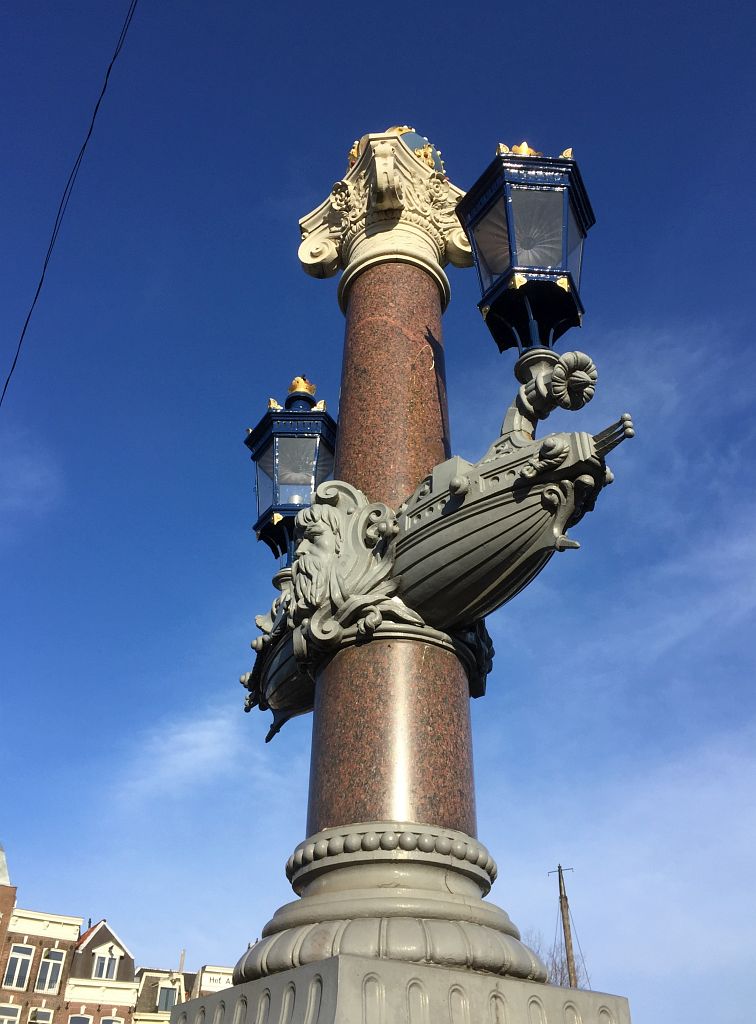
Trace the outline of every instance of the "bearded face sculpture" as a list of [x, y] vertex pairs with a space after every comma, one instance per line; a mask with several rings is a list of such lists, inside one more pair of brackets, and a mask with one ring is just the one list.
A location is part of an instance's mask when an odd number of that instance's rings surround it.
[[292, 578], [294, 605], [292, 618], [297, 623], [328, 601], [332, 604], [338, 604], [343, 598], [336, 568], [336, 560], [341, 550], [342, 536], [341, 513], [331, 506], [323, 505], [314, 505], [300, 511], [296, 520], [296, 532], [299, 539], [292, 568]]

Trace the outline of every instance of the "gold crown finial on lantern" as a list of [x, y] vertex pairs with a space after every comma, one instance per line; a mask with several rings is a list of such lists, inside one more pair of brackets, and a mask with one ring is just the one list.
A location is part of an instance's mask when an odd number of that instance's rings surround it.
[[498, 144], [497, 155], [504, 155], [510, 152], [519, 156], [528, 156], [533, 157], [542, 156], [543, 153], [531, 148], [525, 140], [521, 144], [513, 146], [511, 149], [502, 143]]
[[316, 391], [316, 385], [310, 382], [305, 376], [301, 375], [294, 378], [289, 387], [289, 394], [296, 392], [305, 392], [310, 395], [314, 395]]
[[[531, 148], [525, 140], [521, 144], [509, 147], [502, 143], [499, 143], [497, 149], [497, 155], [502, 156], [511, 153], [515, 155], [535, 157], [543, 156], [543, 153]], [[560, 159], [574, 160], [573, 149], [568, 147], [560, 155]]]

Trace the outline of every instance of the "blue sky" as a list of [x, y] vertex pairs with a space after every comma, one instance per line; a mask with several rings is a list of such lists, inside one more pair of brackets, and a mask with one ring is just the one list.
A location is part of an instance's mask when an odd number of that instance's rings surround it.
[[[114, 73], [0, 421], [1, 839], [23, 906], [109, 919], [144, 964], [173, 964], [186, 946], [188, 964], [233, 963], [289, 893], [282, 864], [304, 832], [310, 718], [297, 719], [266, 747], [267, 715], [243, 715], [238, 675], [250, 666], [254, 616], [269, 605], [272, 556], [253, 541], [254, 497], [244, 434], [296, 373], [305, 372], [336, 411], [343, 326], [333, 283], [308, 279], [297, 264], [298, 222], [341, 176], [354, 137], [410, 122], [442, 148], [451, 180], [466, 189], [490, 160], [496, 143], [526, 141], [549, 154], [575, 149], [598, 219], [585, 248], [585, 326], [559, 344], [591, 353], [600, 370], [599, 391], [569, 429], [594, 429], [632, 411], [638, 436], [610, 456], [617, 480], [574, 533], [584, 547], [558, 555], [528, 591], [488, 621], [498, 651], [488, 696], [473, 704], [480, 834], [500, 864], [493, 896], [522, 928], [554, 934], [557, 861], [575, 868], [567, 884], [593, 987], [628, 995], [637, 1024], [677, 1020], [742, 1024], [756, 999], [755, 611], [753, 296], [753, 155], [752, 12], [745, 3], [573, 3], [368, 6], [142, 0]], [[62, 3], [25, 0], [0, 11], [2, 276], [2, 365], [9, 364], [34, 287], [60, 193], [80, 143], [128, 5], [111, 1]], [[511, 354], [500, 356], [479, 318], [475, 274], [451, 269], [453, 297], [445, 322], [453, 448], [477, 459], [494, 437], [513, 390]]]

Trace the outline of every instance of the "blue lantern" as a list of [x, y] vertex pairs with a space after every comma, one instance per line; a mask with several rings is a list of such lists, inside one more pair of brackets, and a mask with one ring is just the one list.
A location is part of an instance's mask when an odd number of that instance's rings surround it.
[[508, 348], [550, 347], [570, 327], [580, 325], [584, 309], [579, 294], [584, 239], [595, 219], [578, 167], [568, 149], [558, 158], [545, 157], [524, 143], [511, 149], [500, 144], [496, 158], [458, 204], [457, 213], [470, 242], [481, 285], [482, 299], [478, 306], [501, 352]]
[[255, 428], [249, 430], [245, 443], [256, 466], [257, 518], [254, 528], [258, 539], [264, 541], [286, 566], [291, 564], [294, 546], [294, 520], [300, 509], [311, 504], [316, 487], [332, 475], [337, 427], [336, 423], [326, 411], [324, 402], [315, 400], [315, 386], [301, 375], [292, 382], [284, 407], [271, 398], [268, 410]]

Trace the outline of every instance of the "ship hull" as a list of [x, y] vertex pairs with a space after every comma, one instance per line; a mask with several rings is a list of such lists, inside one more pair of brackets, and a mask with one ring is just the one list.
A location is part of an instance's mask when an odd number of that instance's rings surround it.
[[[455, 457], [434, 470], [433, 475], [419, 488], [401, 511], [395, 549], [395, 574], [401, 578], [399, 593], [403, 600], [435, 628], [450, 630], [480, 619], [513, 598], [542, 570], [557, 549], [578, 545], [564, 536], [564, 529], [581, 515], [575, 504], [575, 476], [587, 468], [583, 459], [578, 470], [575, 460], [560, 473], [546, 473], [534, 481], [524, 472], [538, 446], [533, 443], [517, 448], [510, 446], [501, 456], [473, 465]], [[596, 458], [593, 474], [580, 477], [594, 501], [604, 470], [603, 463]]]

